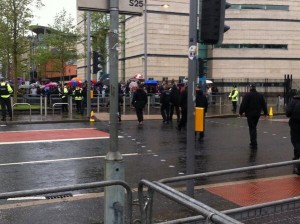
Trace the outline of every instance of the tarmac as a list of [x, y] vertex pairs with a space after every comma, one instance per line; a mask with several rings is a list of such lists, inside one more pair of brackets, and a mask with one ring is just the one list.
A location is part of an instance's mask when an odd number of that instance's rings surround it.
[[[196, 199], [204, 203], [221, 211], [226, 210], [258, 205], [300, 196], [300, 177], [293, 174], [275, 177], [271, 177], [238, 181], [223, 183], [205, 185], [200, 188], [196, 187], [195, 194]], [[237, 214], [236, 218], [242, 216], [243, 223], [300, 223], [300, 216], [298, 215], [300, 210], [300, 198], [295, 202], [288, 202], [270, 206], [266, 205], [261, 208], [256, 208], [250, 209], [245, 213]], [[50, 123], [54, 122], [58, 123], [69, 122], [90, 122], [91, 117], [74, 114], [71, 116], [64, 114], [58, 114], [43, 116], [35, 114], [31, 116], [25, 115], [15, 115], [13, 121], [6, 121], [11, 124]], [[188, 210], [182, 210], [182, 208], [175, 206], [169, 201], [156, 206], [153, 211], [156, 215], [156, 221], [161, 221], [173, 218], [178, 218], [178, 214], [183, 214], [196, 215]], [[109, 112], [96, 112], [93, 119], [97, 122], [109, 122]], [[227, 118], [238, 117], [236, 114], [229, 113], [225, 114], [211, 114], [205, 118], [214, 118], [218, 117]], [[136, 121], [137, 119], [133, 111], [128, 114], [122, 114], [122, 121]], [[144, 114], [144, 120], [162, 120], [161, 114]], [[172, 214], [166, 213], [165, 209], [172, 207]], [[287, 119], [282, 119], [282, 122], [287, 122]], [[275, 119], [277, 114], [273, 114]], [[197, 222], [188, 222], [192, 224]]]

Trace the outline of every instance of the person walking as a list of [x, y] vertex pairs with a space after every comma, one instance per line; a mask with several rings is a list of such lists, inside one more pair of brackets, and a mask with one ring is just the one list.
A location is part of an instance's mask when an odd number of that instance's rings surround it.
[[177, 118], [177, 121], [179, 124], [180, 120], [180, 113], [179, 104], [180, 96], [180, 92], [176, 84], [177, 83], [173, 83], [171, 90], [171, 95], [170, 104], [171, 102], [170, 109], [170, 120], [171, 122], [173, 118], [174, 110], [175, 110]]
[[186, 127], [187, 119], [187, 112], [188, 96], [188, 86], [185, 86], [183, 91], [180, 94], [180, 99], [179, 104], [181, 111], [181, 118], [177, 128], [177, 130], [181, 131], [180, 130], [185, 127]]
[[233, 88], [234, 89], [230, 92], [229, 97], [230, 101], [231, 99], [232, 105], [232, 112], [235, 113], [237, 112], [237, 105], [239, 93], [237, 88], [238, 87], [234, 85]]
[[171, 94], [170, 90], [168, 88], [167, 84], [166, 84], [162, 87], [161, 92], [162, 90], [160, 97], [160, 106], [161, 114], [163, 119], [163, 123], [166, 124], [168, 124], [170, 120], [170, 110]]
[[[290, 132], [291, 142], [294, 148], [294, 155], [293, 160], [298, 160], [300, 157], [300, 90], [298, 90], [296, 94], [292, 99], [287, 106], [286, 111], [286, 116], [290, 118], [289, 120]], [[298, 164], [294, 166], [294, 173], [300, 175], [300, 164]]]
[[255, 84], [251, 84], [250, 88], [250, 92], [245, 95], [240, 106], [239, 113], [241, 117], [244, 113], [247, 118], [248, 125], [249, 129], [250, 139], [250, 148], [253, 149], [257, 149], [257, 126], [261, 113], [262, 109], [265, 117], [265, 118], [268, 116], [267, 107], [265, 100], [262, 94], [261, 94], [256, 91], [256, 88]]
[[6, 117], [7, 111], [12, 122], [12, 111], [10, 95], [11, 94], [13, 93], [13, 90], [8, 82], [7, 83], [1, 75], [0, 80], [0, 101], [2, 113], [2, 117], [1, 121], [6, 121]]
[[[201, 89], [197, 89], [199, 90], [196, 90], [196, 96], [195, 103], [196, 107], [204, 108], [204, 117], [207, 111], [208, 105], [208, 101], [205, 95], [204, 95], [202, 90]], [[199, 134], [199, 141], [203, 141], [204, 135], [204, 131], [201, 131]]]
[[138, 122], [140, 125], [143, 124], [143, 110], [145, 106], [147, 103], [147, 95], [143, 88], [143, 87], [140, 83], [137, 88], [133, 95], [132, 102], [132, 106], [136, 107], [135, 108], [138, 121]]

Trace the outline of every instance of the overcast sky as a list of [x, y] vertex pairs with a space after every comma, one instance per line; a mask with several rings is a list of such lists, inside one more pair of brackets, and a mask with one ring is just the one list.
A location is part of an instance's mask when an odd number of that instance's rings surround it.
[[74, 25], [76, 25], [76, 0], [42, 0], [42, 1], [45, 6], [44, 6], [39, 10], [33, 10], [33, 13], [34, 17], [32, 22], [33, 26], [37, 24], [43, 26], [53, 25], [54, 21], [54, 17], [64, 9], [67, 11], [67, 14], [71, 14], [71, 17], [74, 18]]

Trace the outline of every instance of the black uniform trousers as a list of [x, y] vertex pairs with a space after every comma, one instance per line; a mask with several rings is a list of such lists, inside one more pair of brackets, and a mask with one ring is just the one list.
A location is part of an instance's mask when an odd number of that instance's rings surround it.
[[161, 114], [164, 122], [168, 122], [170, 119], [170, 104], [168, 103], [162, 103], [161, 106]]
[[136, 110], [136, 114], [138, 119], [138, 122], [142, 122], [143, 120], [143, 108], [137, 107], [134, 109]]
[[232, 110], [235, 114], [237, 110], [237, 101], [232, 101]]
[[0, 102], [2, 110], [2, 118], [6, 119], [4, 118], [6, 118], [7, 110], [9, 115], [12, 119], [12, 110], [10, 97], [6, 98], [4, 98], [0, 97]]
[[170, 111], [170, 120], [172, 120], [174, 112], [175, 109], [175, 111], [177, 116], [177, 120], [179, 123], [180, 119], [180, 111], [179, 106], [172, 103], [171, 102]]
[[185, 127], [186, 127], [187, 121], [187, 108], [182, 107], [181, 110], [181, 119], [178, 125], [178, 130], [180, 130]]
[[290, 132], [291, 137], [291, 141], [293, 145], [294, 149], [294, 156], [293, 160], [296, 160], [300, 158], [300, 130], [298, 129], [291, 129]]
[[257, 125], [259, 120], [259, 116], [248, 116], [247, 119], [249, 129], [250, 139], [250, 145], [253, 146], [257, 146]]

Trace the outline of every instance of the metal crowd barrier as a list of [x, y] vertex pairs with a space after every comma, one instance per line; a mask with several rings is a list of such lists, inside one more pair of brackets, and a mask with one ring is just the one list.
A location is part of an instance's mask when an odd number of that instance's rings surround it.
[[[43, 114], [43, 109], [46, 118], [48, 108], [59, 103], [62, 103], [60, 98], [58, 94], [51, 94], [49, 97], [40, 95], [33, 95], [27, 94], [20, 97], [19, 95], [17, 102], [20, 103], [27, 103], [31, 105], [41, 105], [40, 113], [42, 118]], [[232, 105], [227, 93], [212, 95], [209, 99], [210, 103], [208, 107], [207, 115], [214, 115], [231, 114]], [[161, 114], [158, 110], [160, 107], [160, 94], [154, 94], [152, 95], [148, 95], [148, 103], [146, 107], [146, 112], [148, 115], [153, 114]], [[95, 94], [91, 101], [91, 106], [97, 108], [95, 109], [98, 113], [102, 110], [107, 112], [109, 100], [107, 96], [103, 97], [99, 94]], [[283, 113], [285, 108], [283, 101], [283, 97], [277, 96], [279, 97], [270, 97], [266, 98], [268, 107], [272, 107], [274, 113]], [[121, 109], [123, 114], [127, 114], [132, 113], [131, 104], [132, 96], [123, 96], [123, 103]], [[69, 96], [69, 108], [73, 107], [73, 101], [72, 96]], [[242, 100], [241, 96], [238, 102], [238, 107]], [[45, 101], [43, 105], [43, 97]]]
[[[282, 162], [259, 165], [225, 170], [215, 171], [203, 173], [174, 177], [162, 179], [157, 182], [153, 182], [157, 186], [162, 187], [173, 193], [176, 192], [175, 189], [166, 186], [165, 184], [175, 183], [178, 182], [198, 179], [199, 178], [217, 176], [244, 172], [258, 170], [287, 166], [296, 164], [300, 164], [300, 160], [293, 160], [291, 161], [286, 161]], [[235, 219], [240, 220], [250, 217], [250, 218], [258, 214], [259, 215], [264, 213], [262, 210], [266, 207], [282, 205], [283, 204], [287, 204], [293, 202], [298, 204], [293, 206], [300, 208], [300, 196], [295, 198], [288, 199], [267, 203], [245, 207], [228, 210], [221, 212], [227, 215], [233, 216]], [[170, 224], [189, 223], [197, 221], [197, 223], [206, 223], [207, 219], [214, 223], [220, 223], [225, 224], [229, 222], [221, 222], [213, 219], [214, 216], [219, 214], [219, 210], [217, 213], [212, 212], [209, 218], [206, 213], [199, 216], [194, 216], [161, 223], [159, 224]], [[147, 203], [143, 202], [144, 206], [140, 208], [143, 215], [144, 220], [149, 220], [151, 219], [153, 203], [153, 192], [149, 191]], [[195, 199], [190, 198], [185, 195], [186, 198], [194, 203]], [[177, 202], [178, 202], [176, 198], [168, 197]], [[139, 195], [140, 200], [143, 199]], [[161, 193], [159, 188], [158, 192]], [[247, 213], [247, 215], [244, 214]]]
[[67, 105], [68, 107], [69, 108], [70, 108], [69, 105], [69, 103], [54, 103], [52, 106], [52, 115], [54, 120], [54, 112], [55, 106], [60, 105]]
[[132, 205], [133, 207], [132, 200], [132, 191], [130, 187], [126, 182], [118, 180], [112, 180], [108, 181], [105, 181], [89, 183], [72, 185], [61, 187], [57, 187], [38, 189], [30, 190], [18, 191], [12, 192], [0, 193], [0, 199], [4, 199], [20, 197], [25, 197], [53, 193], [69, 191], [73, 191], [87, 189], [103, 187], [118, 185], [123, 187], [126, 191], [127, 195], [127, 217], [128, 223], [132, 224]]
[[28, 105], [29, 106], [30, 116], [30, 122], [31, 120], [32, 115], [31, 110], [31, 105], [28, 103], [16, 103], [12, 105], [12, 119], [14, 115], [14, 107], [17, 105]]
[[[141, 180], [139, 184], [138, 191], [140, 205], [141, 217], [141, 224], [149, 224], [153, 223], [152, 220], [152, 206], [147, 206], [152, 203], [153, 195], [155, 191], [184, 206], [194, 211], [199, 213], [205, 217], [207, 221], [211, 221], [218, 224], [238, 224], [242, 223], [202, 203], [182, 193], [175, 190], [174, 189], [156, 181], [152, 182], [145, 180]], [[146, 200], [143, 192], [143, 186], [148, 186], [148, 196], [150, 195], [150, 197], [146, 197]]]

